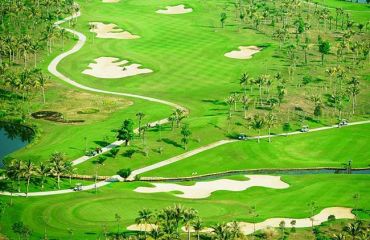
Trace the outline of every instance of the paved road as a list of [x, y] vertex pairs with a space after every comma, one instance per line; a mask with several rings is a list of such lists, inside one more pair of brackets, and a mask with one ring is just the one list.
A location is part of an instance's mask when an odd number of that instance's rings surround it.
[[[144, 173], [173, 163], [184, 159], [197, 154], [217, 147], [223, 145], [235, 142], [240, 140], [222, 140], [193, 150], [177, 156], [171, 158], [154, 164], [149, 166], [144, 167], [133, 171], [128, 180], [133, 180], [136, 175]], [[272, 138], [281, 136], [285, 136], [301, 134], [309, 134], [309, 132], [313, 132], [326, 130], [331, 129], [338, 128], [338, 125], [334, 125], [330, 126], [322, 127], [318, 128], [310, 129], [310, 131], [305, 133], [298, 131], [280, 134], [272, 135], [266, 135], [258, 137], [259, 136], [252, 137], [248, 137], [246, 140], [262, 139], [270, 137]], [[369, 124], [370, 120], [362, 121], [349, 123], [348, 126], [358, 125], [365, 124]]]

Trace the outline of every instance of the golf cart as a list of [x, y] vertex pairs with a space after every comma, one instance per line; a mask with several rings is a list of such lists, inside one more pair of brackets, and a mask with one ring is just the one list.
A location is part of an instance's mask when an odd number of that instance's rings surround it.
[[302, 132], [308, 132], [309, 131], [309, 127], [307, 125], [303, 125], [305, 126], [301, 126], [303, 127], [299, 130]]
[[247, 138], [246, 134], [242, 133], [241, 132], [238, 136], [238, 139], [241, 140], [246, 140]]
[[340, 122], [338, 123], [338, 127], [344, 126], [348, 125], [348, 121], [345, 119], [344, 119], [340, 120]]
[[72, 189], [75, 191], [82, 191], [82, 184], [80, 183], [76, 183], [75, 187]]

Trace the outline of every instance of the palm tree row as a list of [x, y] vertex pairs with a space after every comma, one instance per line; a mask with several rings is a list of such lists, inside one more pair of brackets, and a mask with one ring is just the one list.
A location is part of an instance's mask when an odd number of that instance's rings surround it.
[[60, 180], [61, 176], [66, 175], [70, 175], [70, 182], [72, 176], [75, 172], [75, 169], [70, 161], [66, 161], [64, 154], [59, 152], [54, 152], [47, 163], [42, 162], [38, 164], [36, 164], [29, 160], [27, 161], [23, 161], [18, 159], [14, 159], [10, 161], [5, 164], [5, 178], [10, 179], [12, 184], [15, 183], [17, 184], [17, 192], [21, 192], [21, 182], [24, 181], [26, 182], [26, 196], [28, 196], [30, 183], [32, 179], [39, 178], [41, 185], [41, 190], [44, 190], [44, 185], [47, 177], [51, 176], [56, 178], [57, 184], [58, 189], [60, 189]]
[[[148, 209], [139, 210], [138, 216], [135, 221], [140, 228], [141, 234], [139, 235], [139, 239], [168, 240], [181, 239], [181, 230], [186, 231], [188, 240], [190, 240], [192, 236], [193, 231], [195, 239], [199, 240], [204, 232], [210, 232], [203, 225], [197, 211], [192, 208], [186, 208], [178, 204], [154, 212]], [[242, 235], [238, 223], [229, 224], [224, 223], [220, 224], [217, 224], [211, 227], [212, 239], [219, 240], [230, 240], [239, 239]]]
[[[33, 0], [29, 1], [5, 1], [0, 4], [0, 14], [1, 12], [0, 25], [2, 26], [2, 30], [0, 34], [0, 65], [7, 58], [10, 64], [14, 63], [18, 60], [22, 59], [23, 64], [26, 69], [29, 57], [32, 53], [34, 60], [34, 65], [36, 68], [37, 60], [37, 54], [46, 45], [49, 52], [51, 51], [54, 39], [61, 35], [61, 32], [55, 27], [53, 22], [65, 15], [72, 14], [76, 8], [72, 0], [62, 0], [58, 1], [44, 0]], [[17, 62], [20, 64], [21, 60]]]

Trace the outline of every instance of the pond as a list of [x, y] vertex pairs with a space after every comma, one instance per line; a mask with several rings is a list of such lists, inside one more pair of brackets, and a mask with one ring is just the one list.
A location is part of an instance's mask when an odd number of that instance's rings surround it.
[[19, 124], [15, 124], [6, 122], [0, 122], [0, 167], [2, 167], [3, 166], [2, 159], [7, 155], [27, 145], [32, 139], [34, 135], [34, 131], [31, 128], [23, 126]]

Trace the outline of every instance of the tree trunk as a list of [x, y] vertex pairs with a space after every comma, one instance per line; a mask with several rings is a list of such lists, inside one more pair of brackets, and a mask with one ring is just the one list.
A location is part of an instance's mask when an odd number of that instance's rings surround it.
[[271, 128], [269, 126], [268, 130], [269, 140], [270, 143], [271, 141], [271, 136], [270, 132]]
[[20, 177], [18, 175], [18, 192], [20, 192], [20, 185], [21, 187], [20, 181]]
[[29, 187], [30, 181], [30, 177], [28, 177], [27, 180], [26, 193], [26, 197], [28, 197]]
[[260, 143], [260, 128], [258, 131], [258, 143]]
[[42, 92], [43, 100], [43, 104], [47, 103], [46, 102], [45, 95], [45, 90], [43, 86], [42, 88]]
[[59, 190], [60, 188], [60, 174], [57, 174], [57, 184]]
[[35, 51], [34, 56], [34, 66], [36, 69], [37, 65], [37, 55]]

